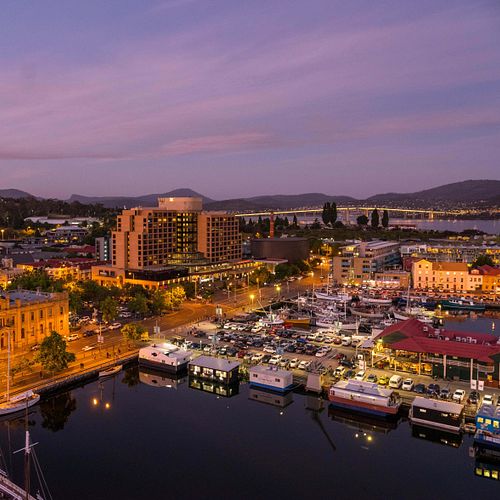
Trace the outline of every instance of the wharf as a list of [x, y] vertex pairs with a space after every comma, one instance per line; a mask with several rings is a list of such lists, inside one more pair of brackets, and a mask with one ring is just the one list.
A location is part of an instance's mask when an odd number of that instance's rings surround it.
[[36, 498], [31, 495], [27, 494], [25, 490], [17, 485], [11, 481], [2, 473], [0, 473], [0, 498], [4, 498], [10, 500], [36, 500]]

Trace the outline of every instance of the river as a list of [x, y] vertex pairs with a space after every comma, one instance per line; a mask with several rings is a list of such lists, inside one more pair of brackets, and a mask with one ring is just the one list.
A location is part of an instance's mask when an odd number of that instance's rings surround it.
[[[468, 454], [473, 439], [469, 436], [458, 438], [411, 427], [406, 420], [389, 425], [329, 410], [327, 402], [295, 393], [286, 401], [275, 398], [275, 402], [290, 403], [285, 408], [249, 399], [256, 396], [245, 383], [240, 384], [238, 394], [228, 398], [190, 388], [186, 378], [178, 383], [142, 372], [136, 366], [103, 383], [96, 381], [46, 400], [32, 409], [29, 418], [32, 440], [39, 443], [35, 448], [54, 499], [92, 500], [185, 499], [282, 499], [309, 498], [364, 499], [479, 498], [483, 500], [497, 498], [500, 490], [498, 481], [475, 476], [475, 467], [482, 467]], [[0, 442], [9, 470], [13, 469], [16, 482], [21, 483], [22, 455], [11, 453], [24, 445], [23, 421], [4, 421], [0, 427]]]

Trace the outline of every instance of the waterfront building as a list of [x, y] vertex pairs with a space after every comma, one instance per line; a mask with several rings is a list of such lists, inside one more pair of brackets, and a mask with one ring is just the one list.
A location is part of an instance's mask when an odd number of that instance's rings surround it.
[[400, 248], [402, 259], [413, 257], [415, 260], [424, 259], [431, 261], [452, 262], [463, 262], [471, 264], [480, 256], [485, 255], [491, 257], [495, 265], [500, 265], [500, 246], [496, 245], [478, 245], [458, 243], [457, 241], [441, 240], [437, 242], [402, 244]]
[[388, 270], [400, 265], [401, 261], [399, 250], [400, 243], [392, 241], [372, 241], [355, 243], [341, 247], [338, 255], [332, 256], [332, 270], [333, 280], [338, 283], [360, 285], [374, 279], [375, 273]]
[[412, 274], [413, 288], [420, 290], [434, 290], [446, 292], [459, 292], [480, 291], [482, 286], [482, 275], [476, 270], [470, 271], [468, 264], [461, 262], [432, 262], [423, 258], [412, 263]]
[[69, 302], [67, 293], [49, 293], [18, 290], [0, 292], [0, 351], [7, 348], [8, 329], [11, 329], [11, 336], [12, 348], [23, 348], [40, 342], [53, 331], [57, 331], [61, 335], [69, 335]]
[[372, 354], [375, 365], [383, 360], [388, 359], [392, 369], [411, 373], [422, 374], [465, 381], [482, 380], [485, 384], [498, 387], [500, 363], [500, 345], [499, 338], [493, 334], [456, 331], [440, 328], [435, 328], [416, 319], [410, 319], [395, 324], [388, 327], [375, 338], [375, 345]]
[[248, 274], [257, 266], [254, 262], [242, 260], [242, 249], [238, 223], [235, 216], [221, 212], [203, 212], [201, 198], [181, 197], [170, 198], [159, 198], [158, 207], [126, 209], [118, 216], [116, 230], [112, 232], [111, 243], [111, 265], [96, 265], [92, 271], [92, 278], [101, 284], [114, 284], [120, 286], [126, 283], [141, 285], [150, 288], [163, 287], [185, 281], [198, 281], [229, 276], [239, 276]]
[[482, 291], [495, 294], [500, 294], [500, 268], [493, 267], [488, 265], [484, 265], [477, 268], [478, 273], [482, 276]]

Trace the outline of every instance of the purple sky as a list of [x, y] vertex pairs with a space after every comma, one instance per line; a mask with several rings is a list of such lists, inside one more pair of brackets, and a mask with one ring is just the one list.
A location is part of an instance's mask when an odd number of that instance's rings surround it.
[[214, 199], [277, 193], [321, 192], [362, 197], [385, 191], [411, 191], [471, 178], [500, 178], [500, 3], [496, 0], [295, 1], [175, 0], [67, 0], [53, 1], [4, 0], [0, 20], [0, 188], [20, 188], [41, 196], [67, 197], [72, 193], [95, 195], [136, 195], [188, 186]]

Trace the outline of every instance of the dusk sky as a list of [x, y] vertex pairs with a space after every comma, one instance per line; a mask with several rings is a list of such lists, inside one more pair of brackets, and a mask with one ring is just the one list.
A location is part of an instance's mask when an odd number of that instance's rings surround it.
[[40, 196], [67, 198], [72, 193], [91, 195], [136, 195], [189, 187], [215, 199], [264, 194], [315, 192], [362, 197], [386, 191], [412, 191], [467, 179], [500, 178], [500, 1], [397, 0], [393, 1], [274, 0], [135, 0], [3, 0], [0, 21], [0, 188], [19, 188]]

